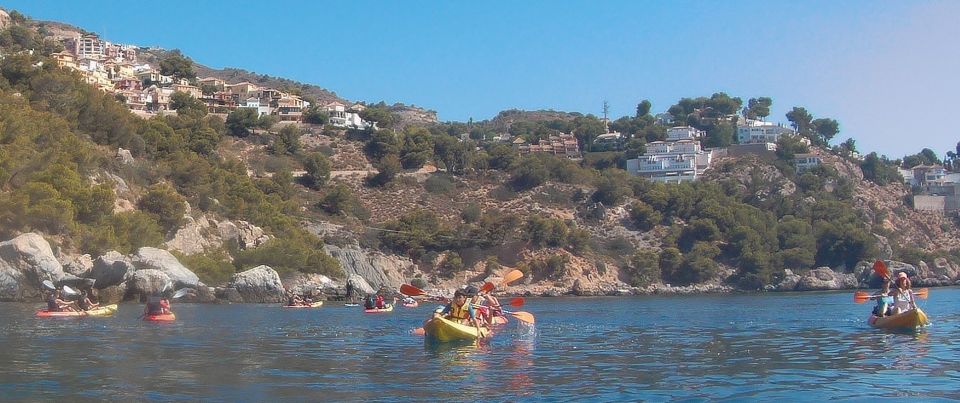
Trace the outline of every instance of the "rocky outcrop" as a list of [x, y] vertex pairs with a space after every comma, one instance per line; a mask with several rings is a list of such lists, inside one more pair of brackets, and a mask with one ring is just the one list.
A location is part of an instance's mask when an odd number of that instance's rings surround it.
[[125, 282], [128, 295], [138, 295], [142, 302], [147, 296], [154, 295], [159, 295], [171, 292], [174, 288], [174, 281], [170, 278], [166, 272], [156, 269], [142, 269], [137, 271], [128, 272]]
[[327, 276], [316, 274], [296, 273], [281, 280], [285, 289], [298, 295], [315, 296], [319, 295], [330, 296], [342, 296], [344, 292], [344, 288], [341, 284], [339, 285]]
[[174, 237], [163, 245], [168, 249], [181, 252], [188, 255], [200, 253], [208, 249], [216, 248], [225, 245], [235, 245], [242, 250], [259, 246], [270, 238], [262, 229], [242, 220], [235, 223], [228, 221], [219, 222], [204, 216], [196, 218], [185, 216], [186, 223], [180, 227]]
[[229, 283], [229, 287], [236, 289], [244, 302], [269, 303], [274, 303], [283, 301], [286, 293], [279, 276], [275, 270], [267, 266], [261, 265], [246, 271], [239, 273], [233, 275]]
[[27, 233], [5, 242], [0, 242], [0, 300], [13, 301], [19, 301], [37, 299], [40, 295], [40, 283], [45, 280], [57, 282], [64, 278], [65, 274], [61, 265], [53, 253], [48, 242], [38, 234]]
[[356, 294], [361, 296], [368, 294], [372, 294], [377, 291], [367, 283], [363, 277], [357, 274], [350, 274], [347, 279], [346, 283], [351, 286]]
[[88, 254], [77, 256], [70, 256], [63, 259], [62, 267], [65, 273], [77, 276], [86, 277], [86, 275], [93, 267], [93, 258]]
[[154, 269], [164, 272], [173, 283], [176, 288], [195, 288], [200, 284], [198, 276], [192, 272], [180, 263], [170, 252], [160, 249], [148, 247], [142, 247], [131, 258], [132, 263], [137, 270]]
[[99, 289], [118, 285], [127, 279], [127, 274], [136, 270], [131, 260], [127, 257], [115, 251], [110, 251], [94, 260], [93, 266], [86, 276], [96, 280], [95, 287]]
[[380, 252], [364, 250], [356, 246], [341, 247], [333, 245], [325, 245], [324, 249], [331, 256], [338, 260], [348, 278], [352, 275], [357, 275], [363, 278], [367, 284], [374, 289], [385, 287], [392, 290], [398, 290], [400, 285], [404, 282], [403, 272], [413, 267], [413, 262], [406, 258], [393, 255], [386, 255]]
[[802, 275], [795, 289], [797, 291], [830, 290], [857, 288], [858, 283], [855, 275], [851, 273], [837, 273], [829, 267], [821, 267], [816, 269], [813, 269]]

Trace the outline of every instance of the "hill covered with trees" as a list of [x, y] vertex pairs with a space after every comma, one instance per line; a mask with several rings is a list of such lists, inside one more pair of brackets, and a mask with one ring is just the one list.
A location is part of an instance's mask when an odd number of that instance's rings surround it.
[[[636, 114], [607, 121], [586, 113], [505, 111], [492, 120], [475, 122], [427, 122], [402, 119], [402, 112], [384, 104], [369, 105], [363, 117], [378, 122], [379, 130], [342, 129], [320, 124], [278, 124], [238, 110], [224, 117], [208, 114], [205, 106], [188, 96], [176, 95], [173, 114], [138, 118], [115, 99], [86, 84], [77, 73], [61, 69], [48, 57], [58, 46], [21, 15], [0, 33], [0, 240], [35, 231], [52, 241], [62, 255], [127, 253], [142, 246], [162, 246], [176, 240], [190, 223], [206, 218], [251, 223], [267, 232], [269, 240], [259, 245], [217, 244], [180, 257], [205, 281], [214, 285], [238, 270], [265, 263], [283, 273], [320, 273], [342, 279], [340, 264], [323, 251], [324, 245], [354, 245], [368, 252], [408, 259], [415, 264], [404, 280], [439, 285], [458, 283], [491, 274], [504, 265], [522, 269], [533, 283], [569, 289], [576, 286], [609, 289], [665, 283], [683, 285], [713, 282], [751, 291], [779, 283], [786, 274], [823, 266], [850, 273], [861, 262], [883, 257], [914, 263], [939, 257], [958, 262], [957, 225], [951, 218], [912, 211], [909, 201], [911, 190], [902, 184], [896, 166], [941, 162], [930, 149], [897, 161], [871, 153], [860, 159], [853, 139], [831, 146], [841, 124], [796, 106], [785, 116], [799, 135], [782, 137], [774, 157], [720, 157], [701, 181], [667, 185], [626, 174], [625, 161], [645, 152], [648, 143], [664, 139], [670, 124], [683, 124], [705, 131], [704, 146], [723, 147], [735, 143], [737, 119], [768, 118], [772, 97], [742, 99], [722, 93], [680, 100], [667, 109], [675, 123], [659, 122], [647, 101], [638, 104]], [[531, 143], [562, 133], [575, 135], [584, 158], [573, 160], [545, 154], [522, 155], [498, 138], [522, 138]], [[610, 129], [625, 135], [623, 150], [596, 151], [593, 140]], [[813, 149], [825, 156], [821, 167], [798, 174], [792, 157]], [[335, 93], [315, 94], [336, 100]], [[159, 61], [172, 56], [158, 52]]]

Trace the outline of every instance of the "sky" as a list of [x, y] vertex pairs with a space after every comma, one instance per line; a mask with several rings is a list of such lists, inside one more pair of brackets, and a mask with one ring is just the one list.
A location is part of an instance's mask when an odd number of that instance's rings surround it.
[[942, 119], [960, 111], [960, 45], [960, 1], [817, 1], [471, 1], [181, 1], [141, 2], [94, 0], [75, 1], [0, 0], [0, 8], [14, 9], [34, 19], [65, 22], [96, 33], [111, 42], [178, 49], [197, 62], [215, 68], [234, 67], [317, 85], [352, 101], [406, 103], [437, 111], [441, 121], [486, 120], [507, 109], [571, 111], [601, 116], [603, 101], [608, 102], [610, 119], [633, 114], [640, 100], [651, 100], [653, 113], [665, 111], [681, 98], [707, 96], [719, 91], [744, 99], [765, 96], [774, 100], [770, 121], [787, 123], [784, 113], [799, 105], [817, 117], [837, 119], [841, 130], [834, 143], [853, 137], [859, 150], [898, 158], [929, 148], [941, 155], [956, 148], [960, 135], [952, 121]]

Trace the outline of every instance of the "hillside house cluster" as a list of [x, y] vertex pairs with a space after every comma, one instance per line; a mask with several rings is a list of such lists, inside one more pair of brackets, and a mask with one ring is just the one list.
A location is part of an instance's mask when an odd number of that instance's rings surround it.
[[576, 137], [570, 134], [551, 135], [546, 139], [542, 139], [536, 144], [529, 144], [522, 137], [518, 137], [512, 141], [513, 148], [523, 155], [533, 153], [546, 153], [573, 159], [577, 159], [581, 158], [578, 141]]
[[704, 136], [704, 132], [688, 126], [668, 128], [666, 141], [657, 141], [647, 144], [647, 152], [635, 159], [626, 160], [626, 168], [629, 173], [656, 181], [670, 183], [676, 183], [696, 180], [711, 164], [713, 156], [712, 150], [703, 150], [699, 140]]
[[[50, 55], [60, 67], [78, 71], [86, 82], [105, 92], [118, 95], [131, 110], [146, 113], [155, 113], [170, 110], [170, 100], [174, 93], [183, 92], [203, 102], [207, 107], [209, 113], [226, 114], [239, 108], [253, 108], [261, 115], [274, 115], [280, 121], [301, 122], [305, 110], [311, 105], [299, 96], [245, 82], [231, 84], [215, 77], [187, 80], [164, 75], [148, 64], [138, 64], [137, 54], [138, 47], [107, 42], [94, 35], [79, 35], [62, 39], [66, 50]], [[360, 118], [363, 105], [357, 104], [348, 107], [338, 101], [319, 106], [330, 115], [330, 124], [341, 127], [371, 128], [375, 125]]]

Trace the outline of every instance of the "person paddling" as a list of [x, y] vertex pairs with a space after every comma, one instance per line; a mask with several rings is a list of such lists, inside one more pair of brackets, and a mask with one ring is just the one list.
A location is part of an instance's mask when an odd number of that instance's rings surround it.
[[170, 305], [169, 300], [161, 296], [155, 295], [151, 295], [148, 299], [144, 311], [144, 315], [161, 315], [165, 314], [170, 313]]
[[911, 288], [911, 282], [906, 272], [899, 272], [896, 282], [896, 287], [893, 291], [892, 294], [894, 301], [894, 314], [899, 314], [916, 308], [916, 306]]
[[872, 298], [876, 299], [876, 305], [873, 312], [875, 316], [882, 318], [887, 315], [888, 307], [893, 304], [894, 299], [890, 294], [890, 279], [887, 277], [883, 277], [883, 284], [880, 292], [872, 297]]
[[442, 316], [446, 318], [462, 324], [472, 324], [477, 330], [477, 334], [483, 337], [483, 333], [480, 328], [480, 323], [477, 319], [477, 317], [472, 305], [468, 300], [468, 296], [464, 290], [456, 290], [453, 301], [447, 305], [440, 311], [434, 313], [434, 317]]
[[89, 294], [85, 291], [81, 291], [81, 295], [78, 300], [78, 304], [79, 308], [85, 311], [99, 307], [99, 303], [93, 303], [89, 298]]

